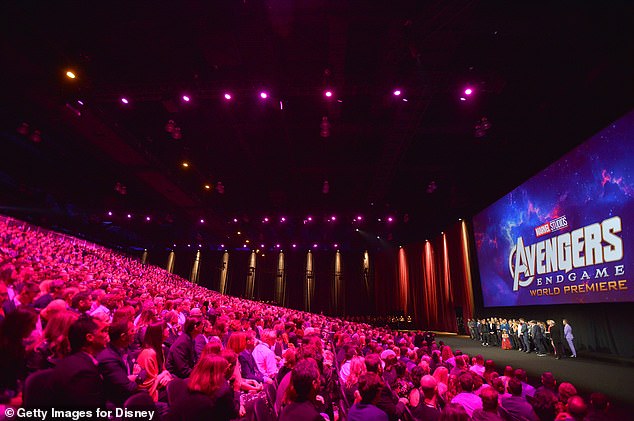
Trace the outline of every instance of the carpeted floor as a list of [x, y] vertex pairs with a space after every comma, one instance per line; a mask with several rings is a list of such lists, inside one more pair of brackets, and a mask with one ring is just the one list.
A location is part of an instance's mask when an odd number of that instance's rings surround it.
[[508, 364], [515, 368], [522, 368], [526, 370], [529, 377], [529, 384], [539, 385], [541, 373], [548, 371], [552, 372], [559, 383], [564, 382], [570, 382], [576, 387], [580, 395], [586, 398], [593, 392], [602, 392], [610, 397], [614, 411], [612, 415], [623, 414], [630, 416], [634, 413], [634, 365], [626, 361], [620, 361], [608, 362], [579, 354], [577, 358], [564, 358], [558, 361], [551, 355], [539, 357], [534, 353], [528, 354], [513, 350], [503, 350], [498, 347], [484, 347], [478, 342], [464, 336], [437, 334], [437, 341], [442, 340], [455, 351], [457, 349], [472, 356], [482, 354], [485, 359], [493, 359], [499, 372]]

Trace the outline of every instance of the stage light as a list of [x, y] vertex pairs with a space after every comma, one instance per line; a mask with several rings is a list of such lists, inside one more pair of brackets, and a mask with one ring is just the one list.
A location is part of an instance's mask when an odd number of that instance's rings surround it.
[[279, 248], [282, 246], [280, 244], [276, 244], [276, 248], [280, 249]]
[[211, 188], [212, 187], [208, 184], [205, 184], [204, 187], [205, 189], [210, 190]]
[[85, 103], [80, 100], [77, 100], [77, 102], [78, 104], [83, 106], [84, 104]]
[[334, 222], [335, 220], [336, 222], [336, 216], [332, 215], [334, 216], [331, 216], [330, 220]]
[[231, 100], [232, 98], [231, 94], [230, 93], [226, 93], [225, 92], [224, 97], [227, 100]]
[[267, 217], [266, 216], [263, 220], [263, 223], [268, 223], [269, 222], [269, 218]]
[[336, 243], [332, 245], [334, 246], [332, 247], [337, 248], [338, 246], [338, 244]]
[[223, 248], [226, 246], [223, 244], [221, 244], [220, 247]]
[[464, 97], [460, 97], [461, 102], [462, 101], [466, 101], [466, 98]]
[[69, 71], [66, 72], [66, 76], [70, 79], [75, 79], [76, 77], [75, 73], [69, 70]]
[[401, 100], [404, 102], [408, 102], [408, 99], [404, 98]]
[[394, 96], [400, 96], [402, 92], [400, 91], [402, 90], [397, 90], [399, 89], [393, 91], [393, 93]]
[[151, 220], [150, 216], [146, 216], [146, 221], [150, 221]]
[[129, 105], [129, 100], [127, 98], [123, 97], [120, 100], [122, 103], [127, 105], [128, 103]]
[[296, 244], [292, 244], [292, 248], [296, 248], [298, 246]]
[[188, 168], [189, 167], [189, 163], [186, 161], [185, 160], [182, 164], [182, 165], [184, 168]]
[[237, 231], [237, 235], [241, 235], [241, 231]]
[[127, 214], [127, 218], [130, 219], [132, 218], [132, 215], [131, 214]]
[[264, 248], [266, 246], [264, 244], [260, 244], [260, 248]]
[[360, 232], [359, 231], [358, 227], [357, 229], [355, 229], [356, 232]]
[[360, 221], [364, 218], [360, 215], [356, 217], [357, 222], [358, 221]]
[[308, 216], [307, 219], [307, 221], [311, 222], [313, 220], [312, 216]]
[[202, 248], [202, 244], [198, 244], [198, 247], [201, 248]]
[[205, 220], [204, 219], [200, 219], [200, 223], [205, 223]]
[[474, 92], [472, 88], [467, 88], [464, 90], [464, 94], [468, 96], [473, 94], [473, 92]]
[[108, 211], [108, 216], [112, 216], [113, 215], [112, 211]]
[[324, 95], [329, 98], [332, 97], [333, 94], [332, 91], [328, 90], [326, 91], [325, 91]]
[[183, 101], [188, 102], [190, 101], [190, 97], [187, 95], [183, 95], [182, 98]]
[[313, 243], [313, 248], [317, 248], [318, 246], [318, 245], [316, 242], [314, 245]]
[[259, 93], [261, 99], [267, 99], [268, 97], [268, 93], [263, 91], [261, 93], [260, 91], [260, 95]]
[[243, 248], [247, 248], [247, 245], [245, 244], [243, 244]]
[[235, 217], [233, 220], [234, 223], [237, 223], [238, 221], [237, 217], [236, 219]]
[[176, 247], [176, 244], [174, 242], [173, 247]]
[[280, 222], [286, 222], [286, 218], [285, 217], [281, 217]]
[[387, 222], [393, 222], [394, 218], [390, 216], [390, 217], [387, 218]]

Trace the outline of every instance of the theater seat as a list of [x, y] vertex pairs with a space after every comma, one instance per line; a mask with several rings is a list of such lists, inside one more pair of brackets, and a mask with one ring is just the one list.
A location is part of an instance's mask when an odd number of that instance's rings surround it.
[[54, 369], [50, 368], [34, 372], [27, 377], [25, 381], [23, 396], [23, 406], [26, 408], [41, 408], [54, 406], [53, 395], [53, 385], [51, 380]]
[[175, 404], [176, 402], [187, 394], [187, 380], [175, 377], [168, 383], [166, 388], [167, 390], [168, 404], [171, 406]]

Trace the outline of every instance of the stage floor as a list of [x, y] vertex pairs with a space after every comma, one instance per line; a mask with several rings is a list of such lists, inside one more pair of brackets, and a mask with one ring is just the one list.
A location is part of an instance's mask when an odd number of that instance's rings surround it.
[[536, 386], [540, 384], [541, 373], [548, 371], [552, 372], [557, 380], [558, 384], [562, 382], [570, 382], [576, 387], [580, 395], [587, 399], [592, 392], [601, 392], [606, 394], [610, 399], [615, 412], [631, 415], [634, 411], [634, 366], [631, 361], [615, 359], [611, 361], [595, 358], [578, 353], [578, 358], [564, 358], [557, 360], [551, 355], [539, 358], [534, 352], [529, 354], [523, 353], [517, 350], [504, 350], [493, 346], [485, 347], [465, 336], [437, 333], [437, 341], [442, 340], [454, 350], [458, 349], [472, 356], [482, 354], [485, 359], [492, 359], [496, 364], [497, 371], [502, 371], [507, 364], [515, 368], [522, 368], [526, 370], [529, 377], [529, 383]]

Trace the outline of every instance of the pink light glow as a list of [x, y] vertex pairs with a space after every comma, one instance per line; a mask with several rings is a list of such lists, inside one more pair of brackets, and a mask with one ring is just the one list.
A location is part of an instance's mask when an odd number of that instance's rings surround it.
[[316, 242], [314, 245], [313, 243], [313, 248], [317, 248], [318, 246], [318, 245]]
[[268, 98], [268, 94], [265, 92], [260, 92], [260, 96], [263, 100], [264, 99]]
[[307, 222], [308, 220], [309, 222], [313, 220], [314, 219], [310, 216], [308, 216], [307, 218]]
[[338, 244], [336, 243], [332, 245], [335, 247], [333, 248], [337, 248], [338, 246]]
[[325, 96], [329, 98], [332, 97], [333, 94], [332, 91], [329, 90], [325, 92]]
[[292, 247], [295, 248], [298, 246], [296, 244], [292, 244]]
[[127, 214], [127, 218], [130, 218], [128, 219], [132, 218], [132, 215], [131, 214]]
[[146, 221], [150, 221], [151, 220], [150, 216], [147, 216], [146, 219]]
[[336, 216], [333, 215], [330, 219], [332, 221], [336, 221]]
[[265, 223], [269, 222], [269, 218], [267, 217], [266, 216], [263, 220], [264, 224]]
[[226, 246], [223, 244], [221, 244], [220, 247], [223, 248]]
[[276, 244], [276, 248], [280, 248], [282, 246], [280, 244]]
[[260, 244], [260, 247], [263, 248], [266, 246], [264, 244]]
[[394, 96], [399, 96], [401, 95], [401, 91], [397, 89], [398, 90], [394, 90], [393, 93]]
[[281, 217], [280, 221], [283, 222], [287, 221], [286, 220], [286, 218], [285, 217]]
[[237, 223], [238, 221], [237, 217], [236, 219], [235, 217], [233, 220], [234, 223]]
[[464, 97], [460, 97], [461, 102], [462, 101], [466, 101], [466, 98]]
[[183, 95], [182, 97], [183, 101], [188, 102], [190, 101], [190, 97], [186, 95]]
[[204, 223], [205, 222], [204, 219], [200, 219], [200, 223]]
[[474, 91], [470, 88], [466, 88], [464, 92], [465, 95], [471, 95], [473, 92]]
[[390, 216], [390, 217], [387, 218], [387, 222], [393, 222], [394, 220], [394, 218]]
[[360, 215], [356, 217], [357, 222], [358, 221], [361, 221], [363, 219], [362, 216], [361, 217]]
[[123, 97], [119, 100], [124, 104], [129, 104], [129, 102], [127, 98]]
[[226, 94], [225, 92], [224, 97], [227, 100], [231, 100], [232, 98], [231, 94], [227, 93]]
[[108, 216], [112, 216], [113, 215], [112, 211], [109, 211], [108, 214]]

